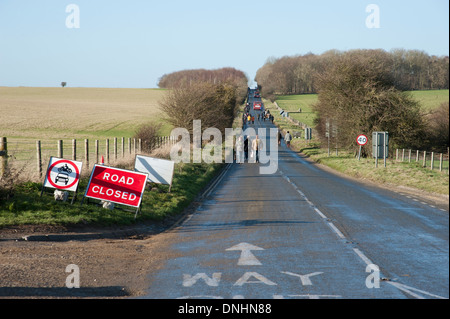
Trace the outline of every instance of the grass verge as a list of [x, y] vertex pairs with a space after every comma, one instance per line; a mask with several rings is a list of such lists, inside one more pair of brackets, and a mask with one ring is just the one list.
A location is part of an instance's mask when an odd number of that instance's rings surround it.
[[[332, 148], [329, 157], [327, 148], [322, 148], [320, 142], [315, 138], [313, 132], [313, 138], [309, 143], [303, 139], [299, 138], [295, 138], [291, 143], [292, 149], [305, 155], [314, 161], [320, 163], [346, 175], [364, 180], [368, 180], [380, 184], [389, 185], [404, 186], [431, 193], [443, 195], [449, 195], [449, 185], [448, 164], [441, 173], [438, 169], [431, 170], [429, 167], [423, 168], [421, 162], [401, 162], [391, 158], [387, 160], [387, 167], [384, 168], [382, 159], [378, 162], [378, 168], [375, 168], [375, 160], [371, 158], [361, 158], [359, 162], [354, 152], [338, 150], [338, 156], [336, 156], [335, 149]], [[275, 117], [274, 122], [281, 130], [285, 132], [289, 130], [291, 132], [302, 131], [302, 129], [281, 116], [272, 102], [264, 100], [265, 105]]]
[[70, 193], [69, 202], [56, 202], [53, 198], [53, 189], [48, 189], [41, 198], [40, 195], [43, 184], [30, 182], [17, 185], [14, 195], [11, 199], [0, 203], [0, 228], [15, 225], [35, 225], [39, 224], [54, 225], [73, 225], [77, 224], [97, 226], [130, 225], [151, 220], [162, 220], [167, 217], [179, 214], [191, 203], [202, 189], [217, 175], [221, 168], [222, 164], [176, 164], [172, 188], [169, 194], [167, 185], [148, 185], [143, 197], [141, 211], [136, 220], [134, 218], [134, 212], [118, 209], [111, 210], [105, 209], [93, 203], [81, 205], [81, 200], [87, 186], [88, 178], [84, 178], [80, 180], [77, 199], [74, 204], [70, 204], [73, 193]]

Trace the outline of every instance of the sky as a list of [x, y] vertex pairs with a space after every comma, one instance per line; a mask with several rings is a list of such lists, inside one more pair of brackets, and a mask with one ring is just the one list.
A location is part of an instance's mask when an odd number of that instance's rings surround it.
[[449, 56], [449, 2], [445, 0], [343, 0], [339, 1], [323, 0], [260, 0], [256, 1], [238, 0], [157, 0], [0, 0], [0, 86], [57, 87], [64, 80], [71, 87], [156, 88], [160, 77], [171, 72], [189, 69], [216, 69], [224, 67], [232, 67], [246, 72], [251, 86], [257, 71], [269, 59], [310, 53], [319, 54], [329, 50], [374, 49], [390, 50], [399, 48], [423, 51], [430, 55]]

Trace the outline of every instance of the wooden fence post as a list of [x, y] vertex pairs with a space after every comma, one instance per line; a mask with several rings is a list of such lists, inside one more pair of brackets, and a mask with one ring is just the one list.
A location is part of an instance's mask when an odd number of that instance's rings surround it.
[[89, 169], [89, 140], [87, 139], [85, 139], [85, 154], [86, 168]]
[[118, 160], [117, 159], [117, 137], [115, 137], [114, 140], [114, 161]]
[[2, 176], [5, 174], [7, 167], [7, 160], [8, 156], [7, 145], [7, 138], [5, 137], [0, 137], [0, 176]]
[[109, 139], [106, 139], [106, 151], [105, 149], [106, 157], [105, 159], [106, 163], [107, 164], [109, 165], [110, 160], [109, 155]]
[[77, 156], [76, 151], [76, 139], [73, 139], [72, 142], [72, 160], [76, 161]]
[[423, 167], [426, 167], [426, 153], [428, 152], [424, 151], [423, 162]]
[[39, 139], [37, 142], [36, 140], [36, 151], [37, 165], [37, 169], [40, 179], [42, 176], [42, 165], [41, 142]]
[[429, 169], [433, 170], [434, 164], [434, 152], [431, 152], [431, 168]]
[[125, 138], [123, 137], [121, 138], [122, 146], [122, 150], [121, 148], [122, 154], [122, 158], [124, 157], [125, 149]]
[[443, 158], [443, 153], [441, 153], [440, 156], [440, 158], [439, 171], [442, 172]]
[[58, 150], [58, 156], [59, 158], [63, 158], [63, 140], [58, 140], [57, 144]]
[[95, 140], [95, 163], [98, 164], [99, 162], [99, 141], [97, 140]]

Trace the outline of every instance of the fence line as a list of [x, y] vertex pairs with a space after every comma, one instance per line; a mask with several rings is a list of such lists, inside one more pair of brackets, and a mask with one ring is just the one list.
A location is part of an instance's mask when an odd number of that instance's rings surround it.
[[447, 175], [449, 171], [449, 151], [447, 148], [447, 154], [441, 153], [423, 151], [419, 150], [405, 149], [396, 149], [396, 161], [404, 162], [406, 161], [410, 163], [413, 162], [422, 163], [422, 167], [426, 168], [427, 166], [431, 170], [437, 169], [442, 172], [443, 170], [447, 170]]
[[102, 155], [106, 165], [110, 164], [124, 157], [141, 153], [145, 150], [148, 152], [155, 149], [175, 144], [175, 138], [172, 136], [160, 136], [151, 141], [133, 138], [121, 138], [91, 139], [41, 140], [37, 140], [21, 138], [12, 138], [0, 137], [0, 177], [4, 174], [9, 162], [35, 162], [35, 171], [42, 178], [43, 166], [47, 164], [51, 156], [79, 161], [83, 161], [83, 170], [87, 170], [95, 164], [100, 163]]

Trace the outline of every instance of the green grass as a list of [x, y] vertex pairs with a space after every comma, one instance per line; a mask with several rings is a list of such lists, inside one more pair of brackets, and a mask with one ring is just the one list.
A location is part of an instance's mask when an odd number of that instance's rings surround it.
[[440, 106], [444, 102], [449, 102], [449, 90], [423, 90], [421, 91], [412, 91], [410, 92], [413, 98], [417, 100], [421, 104], [423, 111], [429, 111], [435, 109]]
[[305, 140], [295, 139], [292, 143], [293, 148], [308, 156], [313, 160], [345, 174], [350, 176], [384, 184], [410, 187], [432, 193], [447, 195], [449, 194], [449, 185], [448, 162], [444, 162], [443, 172], [439, 171], [439, 161], [435, 161], [434, 170], [430, 170], [430, 161], [427, 162], [427, 167], [422, 167], [422, 161], [417, 162], [397, 161], [393, 158], [387, 159], [386, 169], [383, 160], [378, 160], [378, 167], [375, 169], [375, 159], [371, 158], [362, 158], [358, 161], [356, 155], [356, 148], [354, 152], [338, 150], [338, 156], [335, 155], [335, 149], [331, 149], [330, 156], [328, 156], [328, 149], [324, 148], [320, 148], [320, 144], [315, 140], [308, 144]]
[[0, 203], [0, 228], [13, 225], [34, 224], [63, 225], [85, 224], [102, 226], [115, 225], [127, 225], [152, 220], [161, 220], [169, 216], [177, 215], [187, 207], [197, 195], [218, 172], [221, 168], [221, 164], [176, 164], [172, 188], [169, 194], [167, 185], [154, 185], [161, 191], [150, 191], [148, 185], [143, 197], [141, 213], [134, 220], [134, 212], [118, 209], [110, 210], [104, 209], [93, 203], [85, 203], [81, 206], [81, 200], [87, 186], [88, 178], [83, 178], [80, 182], [77, 199], [74, 204], [70, 204], [73, 193], [70, 193], [70, 200], [66, 202], [56, 202], [53, 198], [53, 190], [48, 188], [40, 198], [42, 183], [26, 183], [17, 186], [16, 191], [12, 199]]
[[314, 125], [315, 114], [313, 110], [313, 104], [317, 102], [318, 98], [318, 94], [307, 94], [303, 95], [286, 95], [278, 96], [276, 101], [279, 106], [284, 110], [293, 112], [297, 112], [301, 107], [302, 113], [290, 113], [289, 116], [294, 119], [298, 120], [300, 122], [305, 124], [310, 127], [313, 127]]

